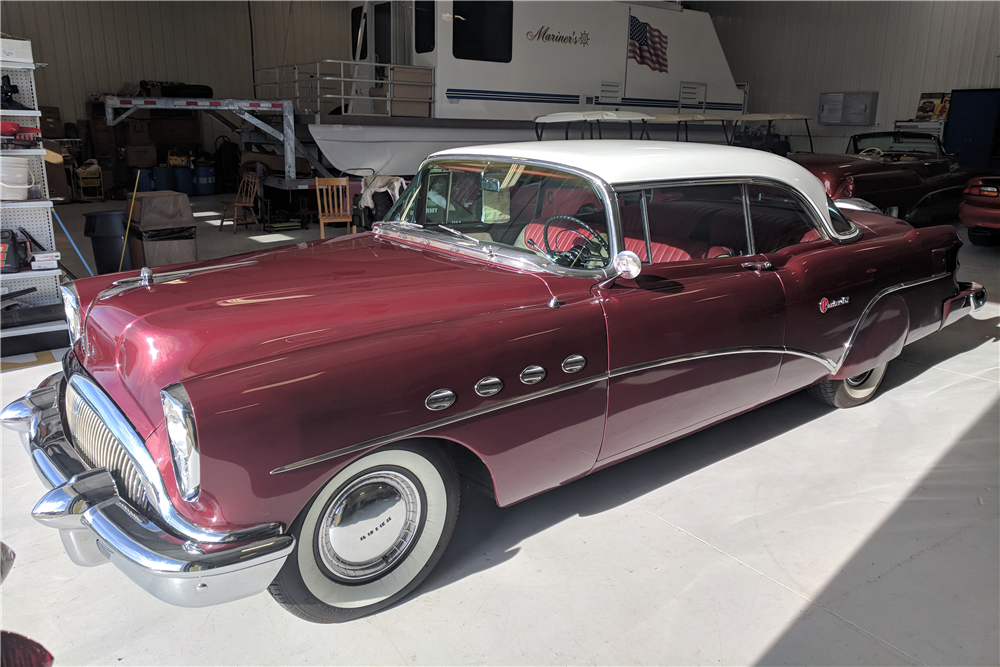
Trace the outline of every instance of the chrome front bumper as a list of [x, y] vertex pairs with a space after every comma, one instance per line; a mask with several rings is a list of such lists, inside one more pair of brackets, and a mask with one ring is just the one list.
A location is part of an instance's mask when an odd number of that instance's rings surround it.
[[106, 468], [88, 469], [64, 433], [59, 403], [65, 377], [60, 372], [46, 379], [39, 387], [6, 407], [0, 414], [0, 423], [18, 432], [40, 479], [51, 490], [38, 502], [31, 514], [42, 524], [58, 529], [68, 555], [77, 565], [90, 566], [111, 562], [142, 588], [163, 601], [183, 607], [203, 607], [232, 601], [263, 592], [279, 571], [294, 545], [294, 538], [288, 535], [272, 534], [251, 539], [234, 533], [233, 538], [238, 540], [220, 547], [219, 540], [203, 544], [168, 533], [120, 498], [114, 480]]
[[942, 328], [948, 326], [969, 313], [979, 311], [987, 303], [987, 294], [985, 288], [980, 284], [972, 282], [961, 282], [959, 286], [959, 293], [944, 303], [942, 322]]

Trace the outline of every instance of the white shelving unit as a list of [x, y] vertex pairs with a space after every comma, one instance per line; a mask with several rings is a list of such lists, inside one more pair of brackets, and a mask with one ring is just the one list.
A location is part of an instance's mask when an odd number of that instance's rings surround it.
[[[28, 189], [28, 200], [0, 202], [0, 227], [20, 233], [18, 228], [23, 228], [49, 251], [55, 251], [56, 247], [52, 219], [52, 202], [48, 200], [49, 194], [45, 166], [45, 149], [0, 150], [0, 160], [10, 157], [27, 158], [32, 181], [37, 185]], [[6, 292], [35, 287], [35, 292], [17, 299], [21, 302], [33, 306], [55, 305], [61, 302], [59, 288], [61, 270], [25, 271], [14, 274], [0, 274], [0, 285]], [[34, 78], [35, 63], [1, 60], [0, 69], [20, 91], [13, 98], [30, 110], [14, 110], [0, 109], [0, 118], [23, 124], [26, 118], [40, 118]], [[0, 329], [0, 337], [4, 338], [65, 330], [66, 322], [60, 320]], [[30, 58], [30, 43], [18, 42], [18, 52]]]

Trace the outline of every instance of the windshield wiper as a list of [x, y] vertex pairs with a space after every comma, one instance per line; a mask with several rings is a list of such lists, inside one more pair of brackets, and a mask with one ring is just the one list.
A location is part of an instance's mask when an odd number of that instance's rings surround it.
[[403, 221], [381, 221], [381, 223], [375, 223], [378, 224], [385, 224], [402, 227], [408, 229], [423, 229], [423, 225], [418, 223]]
[[465, 233], [455, 229], [448, 227], [444, 225], [438, 224], [437, 227], [467, 240], [471, 241], [479, 246], [483, 246], [483, 242]]

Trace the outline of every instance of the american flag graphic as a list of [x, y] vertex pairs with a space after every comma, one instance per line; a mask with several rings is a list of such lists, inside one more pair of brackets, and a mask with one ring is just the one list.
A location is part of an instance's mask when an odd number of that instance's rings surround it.
[[639, 21], [636, 17], [630, 16], [628, 57], [656, 71], [668, 73], [667, 52], [668, 39], [666, 35], [646, 23]]

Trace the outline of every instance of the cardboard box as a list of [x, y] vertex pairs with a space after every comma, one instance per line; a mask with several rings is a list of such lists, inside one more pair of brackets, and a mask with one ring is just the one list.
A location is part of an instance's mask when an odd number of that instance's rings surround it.
[[[109, 129], [106, 122], [103, 118], [92, 118], [89, 123], [91, 135], [96, 156], [110, 156], [112, 151], [111, 136]], [[117, 146], [122, 146], [126, 145], [124, 123], [119, 123], [114, 127]]]
[[137, 146], [130, 145], [126, 147], [126, 161], [129, 167], [145, 168], [157, 166], [157, 162], [156, 147], [151, 145]]
[[30, 40], [7, 38], [3, 38], [0, 42], [0, 49], [2, 49], [2, 60], [9, 62], [33, 63], [32, 49]]
[[125, 129], [126, 141], [129, 146], [144, 146], [152, 144], [149, 136], [148, 121], [129, 120], [125, 122]]
[[192, 114], [192, 116], [156, 119], [149, 123], [149, 137], [152, 142], [166, 150], [176, 149], [182, 152], [196, 151], [201, 143], [201, 123], [199, 118]]
[[44, 138], [65, 138], [65, 129], [60, 117], [59, 107], [51, 107], [43, 106], [38, 108], [42, 115], [39, 121], [39, 127]]

